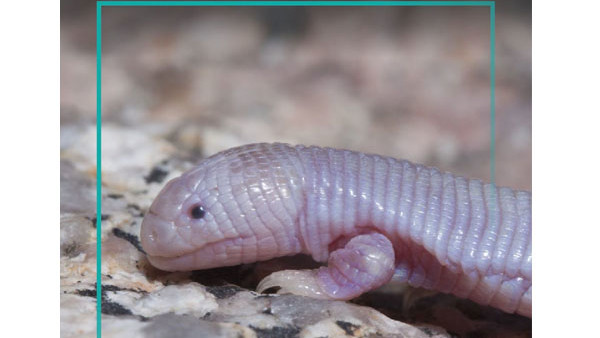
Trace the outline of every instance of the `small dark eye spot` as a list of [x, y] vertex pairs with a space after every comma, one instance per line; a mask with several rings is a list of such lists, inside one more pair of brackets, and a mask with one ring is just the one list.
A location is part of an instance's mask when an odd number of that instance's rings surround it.
[[204, 217], [205, 213], [205, 211], [201, 205], [194, 205], [190, 210], [190, 214], [191, 218], [196, 219], [201, 219]]

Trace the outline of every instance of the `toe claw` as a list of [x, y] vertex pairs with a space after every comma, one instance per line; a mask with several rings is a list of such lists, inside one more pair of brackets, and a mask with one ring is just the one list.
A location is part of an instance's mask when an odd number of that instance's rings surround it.
[[266, 290], [275, 287], [281, 287], [276, 293], [281, 294], [289, 293], [311, 297], [325, 299], [329, 298], [322, 290], [318, 282], [316, 270], [285, 270], [273, 273], [262, 280], [257, 287], [257, 292], [262, 293]]
[[280, 287], [278, 286], [276, 281], [274, 277], [273, 279], [273, 274], [270, 275], [262, 279], [259, 283], [256, 290], [259, 293], [263, 293], [264, 291], [273, 287]]

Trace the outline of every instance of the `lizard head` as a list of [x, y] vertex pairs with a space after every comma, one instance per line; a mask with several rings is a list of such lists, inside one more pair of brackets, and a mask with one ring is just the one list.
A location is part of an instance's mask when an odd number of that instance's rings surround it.
[[300, 202], [299, 181], [295, 172], [290, 172], [287, 164], [281, 163], [272, 145], [256, 144], [232, 149], [211, 156], [189, 171], [167, 183], [154, 200], [145, 216], [141, 226], [141, 242], [151, 264], [163, 270], [172, 271], [183, 271], [235, 265], [263, 260], [285, 255], [295, 254], [301, 251], [301, 245], [297, 235], [298, 207]]

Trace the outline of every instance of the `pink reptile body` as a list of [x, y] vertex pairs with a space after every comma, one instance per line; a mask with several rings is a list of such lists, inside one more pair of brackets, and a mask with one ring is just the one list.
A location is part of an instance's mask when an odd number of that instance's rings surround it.
[[532, 275], [531, 231], [531, 194], [463, 178], [431, 168], [391, 158], [338, 149], [272, 144], [251, 144], [222, 152], [208, 158], [181, 176], [168, 182], [152, 204], [142, 224], [141, 240], [150, 262], [160, 269], [171, 271], [204, 269], [260, 261], [282, 256], [304, 253], [327, 265], [315, 270], [275, 272], [260, 283], [258, 290], [280, 285], [282, 291], [329, 299], [350, 299], [393, 280], [407, 282], [411, 285], [453, 294], [509, 312], [531, 317]]

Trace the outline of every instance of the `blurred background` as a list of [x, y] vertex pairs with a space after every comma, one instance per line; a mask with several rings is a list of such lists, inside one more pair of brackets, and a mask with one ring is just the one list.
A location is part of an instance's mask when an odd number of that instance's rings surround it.
[[[135, 129], [151, 137], [167, 140], [192, 158], [199, 158], [236, 145], [260, 141], [277, 141], [339, 147], [403, 158], [473, 178], [490, 179], [490, 150], [489, 9], [485, 7], [262, 7], [107, 7], [102, 12], [102, 125]], [[503, 1], [496, 4], [496, 181], [499, 185], [531, 190], [531, 3], [526, 1]], [[67, 146], [77, 131], [95, 124], [96, 102], [95, 1], [61, 1], [61, 146]]]

